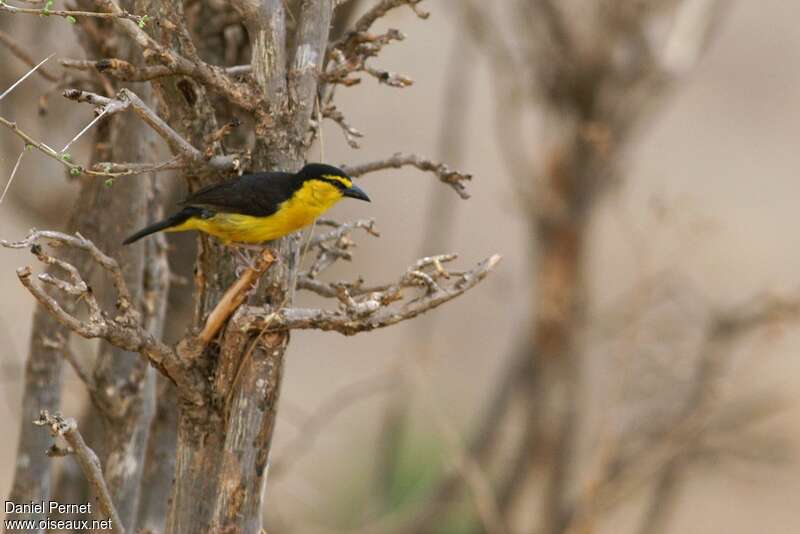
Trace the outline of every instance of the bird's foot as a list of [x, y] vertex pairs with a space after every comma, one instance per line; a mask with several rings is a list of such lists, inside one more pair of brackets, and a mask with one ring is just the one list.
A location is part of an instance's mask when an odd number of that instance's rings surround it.
[[258, 259], [259, 257], [266, 247], [266, 245], [251, 244], [245, 243], [230, 243], [229, 245], [238, 261], [235, 272], [238, 277], [242, 275], [246, 269], [257, 269]]

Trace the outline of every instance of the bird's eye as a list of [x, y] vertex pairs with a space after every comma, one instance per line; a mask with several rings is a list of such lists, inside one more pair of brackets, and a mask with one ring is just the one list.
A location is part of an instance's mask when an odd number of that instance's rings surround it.
[[334, 186], [342, 191], [346, 190], [352, 185], [348, 179], [340, 176], [332, 175], [326, 175], [321, 178], [321, 180]]

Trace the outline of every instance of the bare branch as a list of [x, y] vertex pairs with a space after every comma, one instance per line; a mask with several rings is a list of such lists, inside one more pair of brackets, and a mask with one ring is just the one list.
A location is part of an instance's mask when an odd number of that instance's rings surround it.
[[[21, 282], [38, 301], [49, 311], [58, 322], [85, 338], [101, 338], [121, 349], [141, 354], [178, 386], [178, 391], [189, 401], [199, 404], [203, 403], [203, 392], [206, 387], [205, 380], [194, 370], [190, 369], [174, 350], [156, 339], [141, 326], [139, 313], [134, 306], [121, 269], [115, 260], [104, 254], [90, 241], [77, 234], [73, 236], [53, 231], [32, 231], [25, 240], [14, 242], [0, 240], [0, 246], [16, 249], [27, 248], [43, 263], [55, 266], [66, 272], [69, 280], [60, 279], [46, 273], [33, 277], [30, 267], [18, 268], [17, 275]], [[41, 244], [42, 240], [54, 246], [66, 246], [87, 252], [95, 263], [99, 265], [110, 277], [117, 294], [116, 309], [117, 315], [112, 318], [110, 314], [102, 310], [94, 294], [75, 267], [64, 261], [49, 255]], [[59, 301], [48, 293], [43, 283], [75, 297], [87, 306], [89, 314], [87, 319], [80, 319], [66, 311]]]
[[419, 18], [427, 19], [430, 14], [419, 9], [418, 5], [423, 0], [381, 0], [377, 3], [358, 19], [354, 25], [354, 32], [365, 32], [369, 30], [373, 24], [380, 18], [384, 17], [390, 10], [406, 5], [412, 9]]
[[181, 162], [181, 156], [176, 156], [171, 159], [163, 162], [150, 164], [146, 163], [131, 162], [127, 163], [107, 162], [99, 162], [94, 164], [92, 168], [94, 171], [99, 172], [104, 176], [112, 178], [160, 172], [172, 170], [184, 169], [188, 168], [187, 164]]
[[172, 150], [188, 162], [208, 166], [216, 170], [234, 170], [238, 165], [234, 156], [216, 156], [209, 158], [183, 138], [152, 110], [136, 95], [124, 87], [115, 98], [109, 98], [85, 91], [73, 89], [64, 91], [64, 97], [74, 101], [88, 103], [98, 106], [102, 106], [102, 113], [113, 113], [130, 108], [163, 139], [167, 142]]
[[405, 36], [397, 30], [391, 29], [381, 36], [368, 33], [371, 26], [380, 18], [386, 15], [391, 10], [407, 4], [421, 19], [427, 19], [430, 14], [419, 9], [418, 5], [423, 0], [380, 0], [355, 22], [354, 28], [328, 47], [327, 58], [329, 68], [325, 71], [323, 79], [328, 82], [348, 86], [356, 84], [361, 80], [350, 76], [356, 72], [364, 72], [372, 76], [382, 83], [395, 87], [402, 88], [412, 85], [413, 80], [403, 75], [373, 68], [365, 64], [368, 59], [377, 56], [383, 47], [393, 41], [403, 40]]
[[[388, 326], [413, 318], [457, 297], [476, 285], [488, 275], [501, 259], [499, 255], [494, 255], [478, 264], [474, 269], [461, 273], [451, 273], [439, 268], [443, 262], [455, 259], [455, 254], [422, 258], [410, 267], [400, 280], [381, 291], [375, 292], [357, 299], [340, 288], [338, 295], [343, 306], [337, 311], [293, 308], [283, 309], [273, 312], [261, 307], [241, 307], [233, 319], [241, 330], [251, 329], [267, 331], [289, 329], [315, 329], [338, 332], [345, 335], [353, 335], [358, 333]], [[404, 300], [403, 289], [422, 288], [425, 294], [410, 300]]]
[[61, 65], [67, 68], [84, 71], [95, 71], [107, 74], [117, 79], [124, 81], [131, 81], [142, 82], [175, 75], [174, 69], [166, 65], [150, 65], [136, 66], [127, 61], [115, 58], [94, 61], [90, 60], [81, 60], [63, 59], [59, 61]]
[[333, 7], [332, 0], [317, 0], [313, 2], [302, 2], [297, 37], [297, 44], [294, 58], [289, 73], [289, 97], [294, 109], [293, 128], [298, 139], [304, 139], [317, 98], [318, 83], [319, 75], [323, 66]]
[[[700, 352], [700, 358], [693, 382], [691, 395], [682, 411], [669, 421], [665, 421], [642, 448], [647, 454], [634, 454], [616, 458], [609, 462], [609, 469], [614, 471], [602, 481], [595, 485], [590, 499], [577, 506], [583, 517], [591, 516], [591, 510], [607, 509], [622, 501], [634, 491], [657, 477], [656, 498], [678, 490], [689, 458], [706, 433], [715, 429], [712, 416], [717, 398], [717, 386], [732, 352], [732, 344], [757, 329], [800, 319], [800, 296], [757, 298], [741, 306], [717, 314], [708, 329], [706, 339]], [[623, 436], [618, 441], [625, 442], [627, 437]]]
[[328, 67], [321, 77], [325, 82], [351, 86], [360, 83], [360, 79], [350, 76], [357, 72], [367, 73], [382, 83], [399, 88], [407, 87], [413, 84], [413, 80], [404, 75], [374, 68], [365, 64], [369, 58], [377, 56], [384, 46], [393, 41], [399, 41], [405, 39], [405, 35], [397, 30], [391, 29], [386, 33], [378, 36], [360, 33], [352, 34], [349, 40], [344, 43], [342, 47], [330, 48], [328, 54]]
[[0, 95], [0, 101], [9, 94], [19, 85], [31, 75], [39, 69], [40, 69], [43, 64], [53, 57], [54, 54], [52, 54], [34, 66], [24, 75], [20, 78]]
[[331, 119], [339, 125], [344, 135], [346, 141], [350, 147], [355, 149], [360, 148], [360, 144], [355, 140], [364, 136], [361, 132], [349, 124], [346, 120], [342, 112], [337, 109], [335, 105], [329, 104], [324, 107], [321, 112], [322, 117]]
[[413, 166], [423, 171], [430, 171], [437, 175], [438, 179], [453, 188], [461, 198], [468, 199], [470, 196], [466, 189], [464, 182], [472, 179], [472, 175], [450, 169], [446, 164], [433, 161], [418, 155], [397, 153], [386, 159], [353, 166], [342, 166], [343, 170], [351, 176], [358, 177], [371, 172], [393, 168], [400, 168], [404, 166]]
[[317, 255], [314, 261], [307, 271], [301, 275], [313, 279], [338, 260], [350, 261], [352, 257], [349, 249], [355, 248], [355, 243], [350, 236], [353, 230], [362, 229], [371, 235], [376, 237], [380, 235], [374, 225], [375, 221], [371, 219], [363, 219], [348, 223], [341, 224], [333, 221], [321, 220], [317, 224], [335, 226], [333, 230], [316, 235], [309, 241], [309, 247], [317, 249]]
[[15, 135], [24, 141], [26, 149], [30, 147], [35, 148], [47, 156], [65, 166], [71, 175], [76, 176], [83, 174], [91, 176], [105, 177], [105, 173], [88, 170], [72, 161], [70, 157], [66, 157], [44, 143], [36, 140], [24, 131], [19, 128], [16, 122], [9, 121], [0, 116], [0, 124], [12, 131]]
[[[170, 48], [162, 45], [154, 39], [135, 22], [122, 17], [117, 17], [115, 21], [143, 50], [145, 57], [153, 60], [168, 68], [171, 74], [193, 77], [202, 82], [214, 91], [223, 96], [232, 104], [253, 113], [261, 124], [267, 124], [271, 123], [268, 113], [264, 108], [262, 94], [257, 88], [253, 88], [250, 84], [239, 82], [227, 74], [225, 68], [205, 63], [195, 56], [189, 59], [180, 55]], [[112, 0], [95, 0], [98, 5], [112, 13], [119, 15], [125, 12]], [[110, 74], [118, 72], [124, 73], [129, 72], [124, 69], [118, 71], [111, 69]], [[156, 71], [160, 74], [166, 75], [167, 71], [163, 69]], [[144, 71], [152, 74], [154, 70]]]
[[148, 17], [132, 14], [126, 11], [121, 10], [115, 13], [79, 11], [61, 10], [51, 10], [46, 6], [43, 8], [25, 8], [13, 6], [0, 0], [0, 12], [5, 12], [13, 14], [26, 14], [44, 16], [56, 16], [72, 20], [79, 17], [87, 17], [111, 19], [125, 19], [135, 24], [143, 26], [147, 21]]
[[[71, 418], [64, 419], [60, 414], [51, 415], [44, 409], [34, 424], [48, 427], [51, 434], [54, 438], [63, 438], [69, 446], [68, 453], [75, 456], [99, 504], [102, 513], [111, 520], [111, 531], [118, 534], [124, 534], [125, 530], [122, 524], [118, 513], [112, 501], [110, 493], [103, 474], [100, 462], [93, 450], [87, 446], [77, 427], [75, 420]], [[55, 446], [50, 449], [51, 454], [59, 455], [63, 450]]]
[[248, 268], [226, 292], [209, 315], [203, 329], [198, 336], [204, 344], [208, 344], [219, 331], [230, 316], [244, 301], [248, 293], [261, 276], [275, 261], [275, 257], [269, 249], [265, 248], [255, 266]]
[[6, 196], [11, 186], [22, 160], [25, 153], [24, 148], [20, 153], [13, 168], [10, 176], [0, 196], [0, 203], [2, 203]]

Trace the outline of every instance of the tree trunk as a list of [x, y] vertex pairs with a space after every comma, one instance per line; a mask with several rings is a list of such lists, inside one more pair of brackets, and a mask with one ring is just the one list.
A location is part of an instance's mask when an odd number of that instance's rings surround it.
[[[180, 408], [175, 484], [167, 532], [260, 532], [262, 507], [268, 472], [269, 453], [275, 425], [285, 353], [290, 338], [287, 331], [253, 336], [225, 329], [216, 342], [203, 350], [199, 360], [216, 369], [211, 402], [201, 407], [182, 402]], [[288, 71], [283, 1], [268, 0], [247, 19], [252, 51], [253, 74], [267, 101], [272, 123], [256, 125], [257, 139], [251, 165], [258, 170], [276, 169], [294, 171], [303, 165], [306, 148], [306, 135], [317, 92], [317, 79], [328, 38], [332, 7], [330, 0], [305, 1], [302, 5], [294, 58]], [[227, 251], [215, 241], [201, 236], [195, 280], [198, 306], [195, 315], [195, 328], [201, 328], [206, 318], [234, 279], [234, 266]], [[288, 237], [272, 243], [277, 259], [248, 300], [250, 304], [270, 306], [275, 309], [291, 304], [290, 282], [296, 270], [298, 248], [295, 239]]]

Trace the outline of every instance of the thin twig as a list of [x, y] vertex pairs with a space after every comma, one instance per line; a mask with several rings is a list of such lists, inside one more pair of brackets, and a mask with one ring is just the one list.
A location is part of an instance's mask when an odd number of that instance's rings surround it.
[[51, 10], [47, 7], [41, 8], [23, 8], [10, 5], [0, 0], [0, 12], [6, 12], [14, 14], [26, 14], [44, 16], [56, 16], [66, 18], [71, 20], [80, 17], [87, 17], [111, 19], [127, 19], [139, 25], [144, 25], [148, 18], [146, 15], [135, 15], [125, 11], [114, 13], [64, 10]]
[[3, 191], [0, 195], [0, 204], [2, 203], [6, 195], [9, 190], [18, 169], [21, 163], [23, 157], [26, 151], [24, 148], [20, 153], [17, 159], [7, 183]]
[[[30, 267], [22, 267], [17, 270], [17, 276], [23, 285], [52, 315], [58, 322], [85, 338], [101, 338], [123, 350], [140, 353], [177, 386], [179, 393], [191, 403], [203, 404], [203, 393], [207, 387], [207, 381], [195, 370], [189, 369], [184, 359], [173, 349], [155, 338], [142, 327], [140, 315], [136, 308], [120, 267], [116, 261], [102, 252], [94, 243], [78, 234], [73, 236], [53, 231], [32, 231], [24, 240], [13, 242], [0, 240], [0, 246], [13, 249], [29, 249], [42, 263], [57, 267], [66, 274], [68, 279], [58, 278], [46, 272], [34, 277]], [[74, 248], [88, 253], [94, 262], [108, 274], [117, 293], [116, 310], [112, 314], [102, 309], [93, 291], [73, 265], [49, 254], [41, 242]], [[58, 300], [43, 285], [54, 287], [84, 303], [88, 310], [88, 318], [80, 318], [66, 310]]]
[[101, 112], [80, 131], [65, 145], [59, 153], [64, 154], [74, 142], [75, 142], [93, 126], [105, 116], [108, 112], [109, 108], [105, 107]]
[[[51, 54], [33, 67], [0, 95], [0, 101], [11, 92], [26, 79], [35, 72], [46, 62], [56, 54]], [[0, 6], [2, 6], [1, 2]]]
[[155, 112], [151, 109], [134, 93], [124, 87], [113, 99], [82, 90], [71, 89], [64, 91], [64, 97], [79, 102], [89, 103], [116, 112], [129, 107], [164, 140], [168, 143], [173, 152], [182, 156], [185, 160], [197, 164], [206, 165], [216, 170], [235, 170], [238, 161], [232, 156], [214, 156], [209, 159], [199, 150], [193, 146], [172, 128]]

